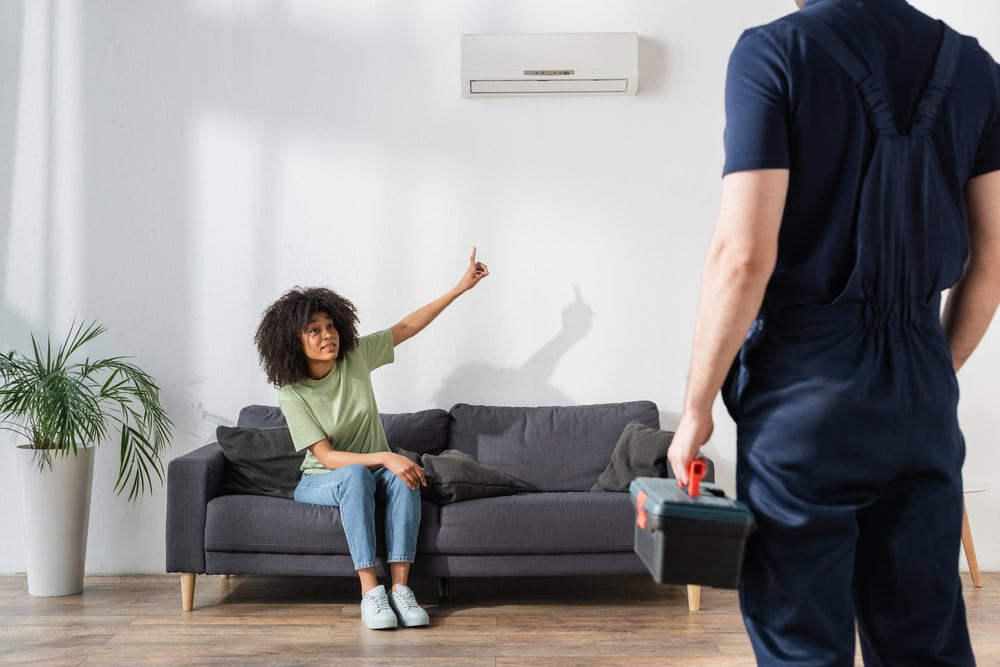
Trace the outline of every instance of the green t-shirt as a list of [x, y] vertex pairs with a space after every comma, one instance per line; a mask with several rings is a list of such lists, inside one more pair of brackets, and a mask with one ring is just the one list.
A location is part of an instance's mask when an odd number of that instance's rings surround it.
[[[326, 437], [335, 450], [356, 453], [368, 453], [390, 450], [378, 411], [370, 376], [371, 371], [394, 360], [393, 336], [390, 329], [358, 338], [355, 349], [338, 359], [330, 373], [320, 380], [307, 379], [278, 389], [279, 406], [286, 419], [295, 449], [301, 451]], [[329, 471], [307, 450], [301, 469], [304, 474], [316, 474]]]

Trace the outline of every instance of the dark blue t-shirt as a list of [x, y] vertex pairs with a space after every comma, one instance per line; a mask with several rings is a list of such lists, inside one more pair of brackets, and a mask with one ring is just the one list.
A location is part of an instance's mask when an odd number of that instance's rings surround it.
[[[745, 31], [731, 55], [726, 85], [725, 173], [757, 169], [790, 169], [789, 193], [780, 232], [777, 264], [765, 297], [765, 308], [774, 311], [796, 306], [827, 303], [841, 290], [853, 265], [855, 207], [875, 138], [854, 83], [833, 59], [786, 19]], [[868, 67], [880, 83], [900, 131], [906, 133], [936, 58], [944, 27], [901, 0], [811, 0], [802, 11], [816, 17], [835, 31]], [[970, 178], [1000, 169], [1000, 66], [971, 38], [963, 38], [962, 52], [952, 88], [932, 135], [949, 190], [960, 210], [964, 211], [963, 189]]]

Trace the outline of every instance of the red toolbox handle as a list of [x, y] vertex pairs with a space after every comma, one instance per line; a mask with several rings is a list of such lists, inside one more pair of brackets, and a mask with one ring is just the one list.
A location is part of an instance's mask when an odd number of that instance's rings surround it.
[[[688, 470], [689, 481], [688, 482], [689, 487], [688, 492], [689, 496], [700, 496], [700, 483], [705, 473], [705, 465], [703, 460], [695, 459], [690, 462]], [[679, 486], [685, 486], [685, 484], [678, 482]]]
[[647, 515], [644, 506], [647, 495], [646, 491], [640, 490], [637, 495], [636, 502], [636, 523], [639, 528], [645, 529], [647, 525]]

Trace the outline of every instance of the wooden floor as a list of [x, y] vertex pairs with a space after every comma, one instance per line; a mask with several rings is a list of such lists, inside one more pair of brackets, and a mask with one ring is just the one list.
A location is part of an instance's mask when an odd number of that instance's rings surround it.
[[[415, 580], [412, 586], [431, 614], [431, 627], [376, 631], [365, 630], [360, 621], [356, 582], [344, 578], [198, 577], [194, 612], [181, 612], [178, 576], [152, 576], [87, 578], [83, 595], [55, 598], [29, 597], [24, 577], [0, 577], [0, 664], [60, 666], [65, 665], [140, 666], [165, 665], [404, 665], [416, 667], [487, 666], [605, 667], [669, 665], [735, 667], [755, 664], [741, 622], [734, 591], [703, 589], [701, 612], [689, 614], [681, 587], [657, 586], [647, 577], [453, 580], [450, 601], [436, 605], [436, 580]], [[1000, 665], [1000, 573], [983, 573], [984, 588], [974, 589], [966, 578], [968, 615], [979, 665]]]

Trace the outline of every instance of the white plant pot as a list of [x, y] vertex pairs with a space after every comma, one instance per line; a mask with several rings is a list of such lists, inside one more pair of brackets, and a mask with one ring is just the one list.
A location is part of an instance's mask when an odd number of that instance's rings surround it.
[[36, 596], [62, 596], [80, 593], [83, 589], [94, 460], [93, 449], [89, 447], [78, 447], [76, 456], [51, 456], [51, 468], [46, 464], [40, 468], [33, 449], [29, 446], [19, 446], [17, 451], [25, 536], [28, 589], [29, 594]]

